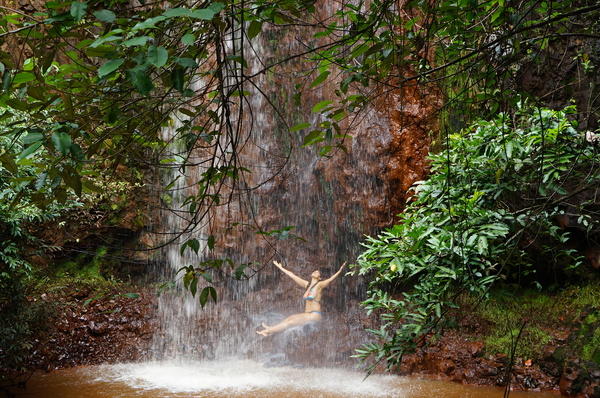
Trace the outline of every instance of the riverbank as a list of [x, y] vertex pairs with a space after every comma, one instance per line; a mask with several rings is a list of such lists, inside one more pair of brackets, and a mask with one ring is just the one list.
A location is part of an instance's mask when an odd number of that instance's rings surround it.
[[[511, 297], [496, 298], [484, 305], [464, 299], [460, 302], [462, 310], [452, 316], [439, 339], [431, 344], [421, 346], [418, 351], [405, 357], [400, 374], [450, 381], [470, 385], [504, 387], [508, 382], [513, 390], [556, 391], [565, 396], [600, 397], [600, 369], [598, 365], [599, 349], [596, 343], [600, 334], [600, 312], [595, 306], [597, 285], [568, 289], [555, 295], [529, 293]], [[86, 288], [75, 290], [61, 296], [46, 294], [30, 299], [32, 303], [39, 300], [52, 305], [56, 312], [51, 328], [45, 337], [41, 336], [33, 343], [38, 346], [26, 366], [32, 370], [49, 371], [88, 365], [110, 364], [145, 360], [149, 355], [151, 338], [156, 325], [156, 291], [121, 287], [97, 293]], [[504, 339], [498, 339], [498, 333], [505, 333]]]
[[513, 390], [556, 391], [565, 396], [588, 397], [600, 397], [600, 312], [599, 307], [600, 291], [596, 282], [580, 286], [573, 286], [554, 293], [532, 291], [510, 294], [493, 295], [489, 301], [484, 303], [465, 299], [460, 304], [460, 309], [452, 318], [440, 339], [428, 346], [423, 346], [415, 353], [407, 356], [403, 361], [402, 373], [437, 378], [466, 384], [496, 386], [510, 385]]

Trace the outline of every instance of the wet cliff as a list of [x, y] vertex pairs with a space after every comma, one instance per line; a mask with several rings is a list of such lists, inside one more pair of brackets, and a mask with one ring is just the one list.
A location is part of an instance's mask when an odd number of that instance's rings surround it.
[[[393, 223], [397, 214], [402, 211], [410, 186], [427, 176], [427, 155], [436, 123], [432, 117], [439, 102], [435, 87], [400, 86], [384, 91], [356, 115], [341, 119], [340, 124], [347, 137], [326, 156], [319, 156], [319, 146], [304, 146], [304, 138], [311, 129], [290, 132], [290, 127], [307, 120], [315, 125], [323, 120], [311, 110], [321, 101], [331, 98], [336, 85], [331, 81], [303, 91], [300, 102], [292, 97], [299, 83], [306, 83], [305, 62], [288, 62], [277, 65], [277, 60], [302, 51], [305, 46], [316, 47], [320, 44], [309, 29], [286, 29], [266, 28], [252, 43], [248, 74], [256, 77], [253, 82], [261, 91], [250, 90], [241, 120], [241, 147], [236, 161], [249, 172], [227, 190], [228, 204], [211, 211], [211, 220], [189, 234], [194, 237], [214, 236], [215, 248], [198, 256], [188, 252], [181, 257], [177, 246], [167, 248], [163, 256], [168, 270], [210, 259], [229, 258], [236, 266], [246, 264], [242, 279], [237, 281], [229, 270], [211, 270], [212, 285], [216, 290], [219, 303], [209, 302], [204, 309], [179, 297], [161, 298], [159, 310], [163, 319], [156, 333], [155, 354], [162, 357], [171, 345], [185, 346], [183, 354], [209, 358], [220, 358], [232, 355], [257, 358], [267, 363], [305, 365], [355, 365], [354, 349], [369, 341], [370, 337], [366, 330], [377, 326], [377, 320], [367, 316], [360, 304], [366, 297], [365, 279], [343, 274], [326, 290], [323, 302], [323, 321], [265, 339], [255, 333], [262, 323], [271, 325], [292, 314], [304, 311], [301, 296], [304, 291], [272, 264], [275, 259], [300, 277], [307, 279], [312, 271], [319, 268], [325, 279], [337, 271], [343, 262], [352, 263], [360, 252], [362, 239]], [[333, 11], [324, 2], [319, 12], [323, 18]], [[266, 64], [276, 65], [265, 73], [256, 73]], [[181, 325], [181, 330], [173, 330], [173, 324]]]

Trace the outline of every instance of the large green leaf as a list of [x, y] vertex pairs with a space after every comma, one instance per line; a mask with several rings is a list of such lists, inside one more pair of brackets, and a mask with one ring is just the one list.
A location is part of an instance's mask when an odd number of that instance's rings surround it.
[[163, 21], [167, 19], [164, 15], [160, 15], [162, 16], [153, 17], [138, 23], [132, 28], [132, 32], [137, 32], [135, 31], [151, 28], [156, 28], [156, 24]]
[[213, 286], [206, 286], [208, 287], [204, 287], [200, 295], [199, 300], [200, 303], [202, 307], [204, 307], [208, 301], [209, 297], [215, 302], [217, 302], [217, 293]]
[[305, 137], [303, 141], [303, 146], [308, 146], [325, 140], [323, 131], [318, 130], [313, 130], [306, 136]]
[[255, 37], [261, 32], [262, 28], [262, 21], [252, 20], [254, 21], [251, 21], [248, 27], [247, 33], [248, 39], [251, 39]]
[[180, 92], [183, 92], [184, 88], [184, 70], [181, 68], [176, 68], [172, 70], [171, 77], [172, 83], [174, 88]]
[[116, 20], [116, 16], [114, 12], [104, 9], [106, 10], [102, 10], [94, 12], [94, 17], [95, 15], [97, 19], [101, 21], [110, 23], [115, 21]]
[[86, 47], [85, 50], [85, 54], [90, 57], [97, 57], [102, 58], [107, 56], [115, 51], [115, 46], [113, 45], [107, 44], [109, 45], [100, 45], [93, 47]]
[[26, 158], [37, 151], [41, 146], [43, 143], [39, 141], [33, 144], [28, 146], [18, 157], [18, 161]]
[[13, 84], [16, 85], [29, 82], [35, 80], [35, 76], [33, 73], [29, 72], [23, 72], [16, 74], [13, 80]]
[[139, 93], [144, 95], [150, 92], [155, 88], [151, 80], [146, 73], [146, 72], [138, 68], [133, 68], [126, 72], [128, 79], [134, 87]]
[[79, 2], [80, 1], [75, 1], [71, 4], [70, 13], [73, 18], [74, 18], [75, 22], [80, 22], [83, 18], [85, 15], [87, 7], [87, 3]]
[[181, 7], [177, 7], [175, 8], [169, 9], [164, 12], [163, 15], [164, 16], [168, 18], [178, 17], [185, 16], [190, 16], [191, 12], [192, 11], [187, 8]]
[[126, 47], [130, 47], [134, 46], [137, 47], [141, 46], [145, 46], [148, 41], [150, 38], [147, 36], [140, 36], [125, 41], [121, 44]]
[[69, 153], [71, 148], [72, 142], [70, 135], [64, 132], [54, 132], [51, 138], [52, 143], [57, 151], [63, 156], [67, 156]]
[[333, 101], [329, 100], [324, 100], [326, 101], [322, 101], [315, 105], [312, 110], [313, 113], [318, 113], [322, 110], [329, 106], [329, 105], [333, 104]]
[[69, 187], [79, 196], [81, 196], [82, 190], [82, 184], [81, 177], [78, 173], [73, 170], [65, 170], [61, 175], [65, 184]]
[[196, 41], [196, 36], [193, 34], [190, 33], [185, 35], [181, 38], [181, 42], [184, 44], [189, 46], [194, 45], [195, 39]]
[[190, 58], [184, 58], [174, 57], [176, 63], [185, 68], [194, 68], [198, 67], [198, 65], [194, 59]]
[[125, 61], [125, 59], [121, 58], [115, 58], [109, 60], [102, 65], [98, 70], [98, 76], [101, 78], [106, 76], [112, 73], [120, 67]]
[[9, 91], [12, 83], [12, 77], [10, 71], [6, 70], [2, 75], [2, 91], [7, 92]]
[[40, 129], [30, 129], [27, 135], [22, 138], [22, 142], [27, 145], [43, 140], [44, 138], [43, 134], [38, 130]]
[[323, 83], [327, 78], [331, 72], [329, 71], [325, 71], [322, 73], [315, 79], [310, 86], [310, 88], [313, 88]]
[[298, 131], [306, 128], [311, 126], [313, 124], [306, 122], [305, 123], [301, 123], [292, 127], [290, 130], [290, 132]]
[[191, 12], [190, 17], [198, 19], [207, 20], [212, 20], [216, 12], [210, 9], [198, 9], [200, 10], [195, 10]]
[[10, 154], [6, 153], [5, 153], [0, 156], [0, 161], [4, 167], [6, 169], [13, 174], [17, 175], [18, 169], [18, 168], [14, 160]]
[[160, 46], [151, 45], [148, 49], [148, 61], [152, 64], [158, 68], [162, 67], [167, 63], [168, 59], [168, 52], [164, 47]]

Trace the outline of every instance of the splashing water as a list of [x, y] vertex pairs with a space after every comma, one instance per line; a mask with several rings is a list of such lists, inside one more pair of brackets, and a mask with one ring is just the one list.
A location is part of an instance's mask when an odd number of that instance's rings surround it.
[[[499, 398], [503, 396], [503, 389], [470, 387], [454, 383], [421, 380], [390, 375], [374, 375], [364, 380], [363, 374], [348, 370], [324, 368], [303, 369], [290, 367], [266, 368], [254, 361], [189, 362], [168, 361], [137, 364], [105, 365], [59, 371], [35, 376], [29, 381], [26, 396], [33, 398], [137, 398], [301, 398], [424, 398], [433, 396], [447, 398]], [[511, 392], [510, 398], [544, 398], [557, 397], [552, 393]]]

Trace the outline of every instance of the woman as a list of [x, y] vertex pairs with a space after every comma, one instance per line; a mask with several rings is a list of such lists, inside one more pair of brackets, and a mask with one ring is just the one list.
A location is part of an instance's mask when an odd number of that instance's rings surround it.
[[328, 279], [322, 281], [320, 271], [316, 270], [311, 275], [311, 281], [309, 282], [297, 276], [293, 273], [285, 268], [277, 261], [272, 262], [283, 272], [294, 280], [297, 284], [306, 289], [303, 298], [305, 305], [305, 309], [303, 313], [292, 315], [287, 318], [275, 326], [268, 326], [263, 323], [264, 329], [256, 332], [259, 334], [266, 337], [272, 334], [280, 332], [290, 327], [320, 321], [322, 317], [321, 310], [321, 301], [323, 289], [329, 286], [339, 275], [342, 271], [347, 262], [344, 262], [338, 271]]

